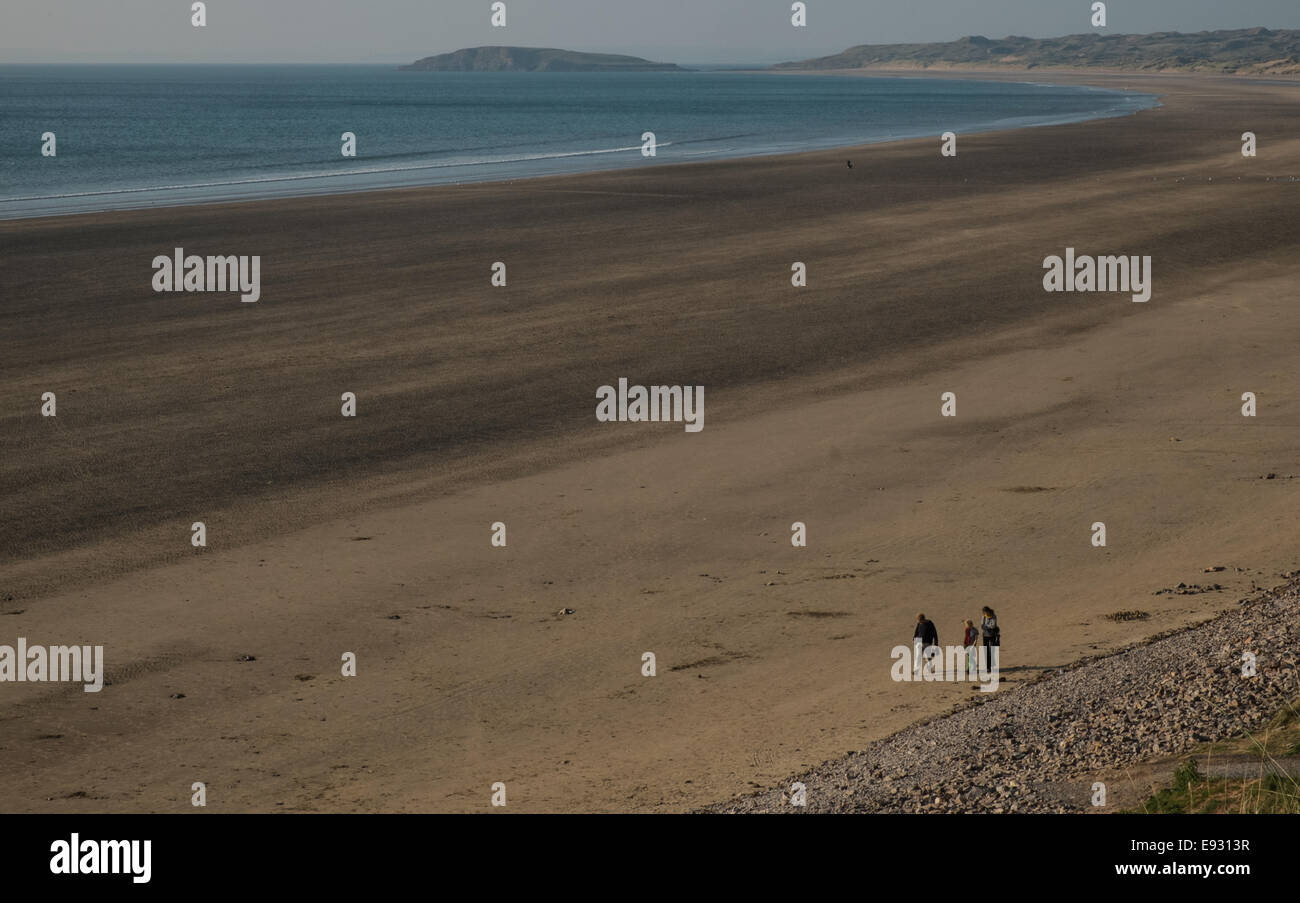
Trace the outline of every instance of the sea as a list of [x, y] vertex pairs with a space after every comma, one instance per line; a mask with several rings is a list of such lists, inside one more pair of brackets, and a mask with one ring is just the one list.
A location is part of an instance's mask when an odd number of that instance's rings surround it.
[[[0, 65], [0, 219], [355, 191], [408, 186], [521, 179], [545, 175], [773, 154], [931, 136], [950, 131], [961, 134], [1123, 116], [1157, 105], [1153, 95], [1087, 87], [930, 78], [884, 78], [721, 71], [622, 73], [422, 72], [370, 65], [140, 65]], [[342, 154], [344, 132], [355, 135], [355, 157]], [[646, 156], [646, 132], [654, 133], [654, 156]]]

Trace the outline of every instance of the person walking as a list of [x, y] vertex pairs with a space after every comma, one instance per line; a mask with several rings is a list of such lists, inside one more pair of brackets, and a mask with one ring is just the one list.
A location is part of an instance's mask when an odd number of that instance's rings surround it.
[[927, 654], [932, 647], [938, 647], [937, 629], [932, 621], [928, 620], [923, 613], [918, 613], [917, 622], [914, 632], [914, 645], [915, 649], [914, 668], [917, 673], [921, 671], [923, 657]]
[[985, 667], [990, 669], [994, 666], [993, 649], [1000, 647], [1000, 631], [996, 614], [991, 607], [985, 606], [982, 610], [983, 617], [981, 623], [981, 631], [983, 636], [984, 654], [986, 662]]

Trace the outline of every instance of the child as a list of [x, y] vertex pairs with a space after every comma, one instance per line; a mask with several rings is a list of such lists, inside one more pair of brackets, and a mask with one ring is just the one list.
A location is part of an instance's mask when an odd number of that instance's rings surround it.
[[977, 674], [976, 648], [978, 644], [979, 632], [975, 627], [972, 620], [968, 619], [964, 621], [965, 630], [963, 644], [966, 648], [967, 654], [967, 674]]

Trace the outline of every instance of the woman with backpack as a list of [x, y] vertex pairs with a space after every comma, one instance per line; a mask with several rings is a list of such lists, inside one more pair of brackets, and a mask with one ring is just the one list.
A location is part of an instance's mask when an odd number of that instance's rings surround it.
[[987, 668], [991, 669], [994, 663], [993, 652], [994, 648], [1000, 647], [1000, 630], [995, 612], [991, 607], [985, 606], [982, 609], [983, 616], [981, 626]]

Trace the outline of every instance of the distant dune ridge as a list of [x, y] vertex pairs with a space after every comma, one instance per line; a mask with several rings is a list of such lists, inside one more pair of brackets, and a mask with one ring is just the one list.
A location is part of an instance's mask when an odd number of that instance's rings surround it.
[[1300, 30], [1275, 30], [1256, 28], [1194, 33], [1163, 32], [1141, 35], [1090, 33], [1043, 39], [1009, 36], [998, 40], [976, 35], [945, 43], [858, 45], [831, 56], [777, 64], [772, 69], [933, 68], [979, 67], [1018, 68], [1097, 68], [1158, 71], [1193, 71], [1257, 75], [1294, 75], [1300, 73]]
[[676, 64], [655, 62], [632, 56], [576, 52], [559, 49], [500, 46], [483, 46], [423, 58], [399, 69], [409, 71], [684, 71]]

